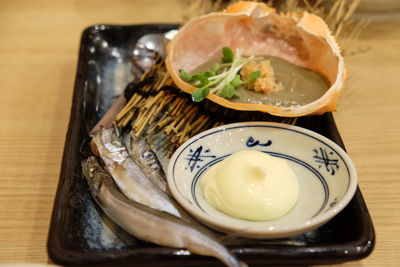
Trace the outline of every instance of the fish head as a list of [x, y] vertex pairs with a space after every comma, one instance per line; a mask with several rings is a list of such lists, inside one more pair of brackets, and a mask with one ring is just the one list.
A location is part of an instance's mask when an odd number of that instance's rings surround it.
[[113, 165], [116, 161], [116, 163], [120, 164], [126, 160], [129, 155], [125, 147], [119, 137], [115, 129], [113, 128], [106, 129], [102, 127], [99, 132], [93, 137], [94, 143], [95, 143], [101, 157], [106, 166]]
[[97, 158], [93, 156], [92, 156], [85, 160], [81, 163], [82, 166], [82, 172], [87, 181], [88, 184], [92, 193], [96, 195], [99, 191], [104, 178], [103, 176], [108, 175], [100, 164]]
[[157, 160], [156, 154], [151, 150], [147, 150], [143, 152], [141, 156], [141, 160], [149, 167], [153, 170], [157, 171], [161, 168], [160, 167]]

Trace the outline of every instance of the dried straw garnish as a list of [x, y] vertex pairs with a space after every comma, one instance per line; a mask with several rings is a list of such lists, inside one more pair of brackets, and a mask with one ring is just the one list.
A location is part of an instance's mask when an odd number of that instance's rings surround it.
[[219, 125], [222, 123], [211, 120], [210, 117], [203, 114], [198, 114], [199, 106], [188, 100], [187, 96], [180, 93], [171, 91], [172, 81], [164, 66], [163, 62], [155, 65], [141, 77], [141, 81], [149, 80], [151, 75], [157, 75], [157, 77], [152, 83], [146, 84], [139, 91], [134, 93], [124, 108], [117, 116], [115, 121], [115, 125], [120, 128], [129, 127], [131, 135], [138, 137], [145, 133], [147, 135], [162, 131], [166, 136], [170, 136], [170, 142], [179, 145], [201, 130], [207, 125], [212, 122]]
[[370, 22], [370, 20], [366, 18], [356, 20], [352, 17], [354, 13], [359, 5], [361, 0], [354, 0], [350, 1], [346, 0], [328, 1], [322, 0], [318, 0], [311, 4], [309, 0], [287, 0], [284, 4], [277, 8], [281, 11], [290, 12], [297, 12], [306, 11], [319, 16], [324, 20], [339, 44], [341, 45], [343, 55], [355, 54], [364, 50], [360, 50], [349, 52], [351, 45], [360, 35], [363, 29], [367, 27]]

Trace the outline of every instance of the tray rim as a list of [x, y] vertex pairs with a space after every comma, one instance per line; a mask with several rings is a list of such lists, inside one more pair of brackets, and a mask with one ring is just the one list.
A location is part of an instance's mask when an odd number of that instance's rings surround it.
[[[66, 136], [59, 180], [55, 197], [48, 235], [47, 246], [48, 255], [53, 262], [60, 264], [96, 264], [128, 260], [135, 256], [148, 255], [151, 250], [151, 259], [161, 260], [166, 264], [184, 259], [195, 261], [201, 259], [201, 263], [212, 262], [209, 257], [205, 257], [192, 254], [188, 259], [170, 252], [181, 250], [167, 247], [158, 247], [130, 250], [109, 252], [105, 251], [77, 252], [65, 248], [59, 238], [58, 225], [66, 223], [66, 218], [60, 213], [68, 205], [58, 197], [66, 188], [67, 183], [72, 181], [67, 177], [71, 177], [71, 172], [67, 167], [74, 161], [72, 154], [78, 146], [76, 141], [77, 137], [72, 134], [80, 129], [79, 115], [81, 115], [83, 94], [84, 79], [87, 69], [87, 61], [88, 55], [86, 48], [89, 40], [88, 35], [94, 31], [115, 30], [120, 30], [147, 27], [162, 29], [166, 30], [179, 27], [177, 24], [162, 24], [155, 23], [149, 24], [120, 25], [116, 24], [96, 24], [86, 27], [81, 34], [79, 52], [69, 124]], [[356, 201], [363, 213], [368, 215], [366, 219], [367, 223], [362, 230], [362, 238], [341, 246], [330, 244], [322, 246], [312, 245], [305, 247], [296, 247], [300, 254], [292, 255], [283, 252], [280, 245], [268, 245], [268, 249], [277, 252], [275, 257], [270, 255], [269, 263], [282, 263], [283, 257], [285, 263], [289, 263], [318, 264], [324, 264], [341, 263], [349, 261], [362, 259], [370, 255], [375, 245], [375, 233], [372, 221], [360, 189], [357, 185], [357, 189], [352, 201]], [[337, 133], [335, 140], [329, 138], [346, 151], [344, 144], [336, 125], [332, 113], [325, 113], [332, 131]], [[262, 253], [241, 248], [232, 247], [233, 252], [241, 251], [240, 258], [244, 259], [251, 258], [254, 263], [254, 258]], [[327, 262], [327, 256], [331, 256], [332, 251], [337, 254]], [[142, 259], [137, 259], [147, 265], [153, 263]], [[338, 247], [346, 247], [346, 252], [338, 250]], [[315, 254], [315, 248], [325, 248]], [[182, 264], [188, 263], [183, 260]], [[99, 254], [103, 256], [98, 259]], [[262, 259], [258, 263], [263, 263]]]

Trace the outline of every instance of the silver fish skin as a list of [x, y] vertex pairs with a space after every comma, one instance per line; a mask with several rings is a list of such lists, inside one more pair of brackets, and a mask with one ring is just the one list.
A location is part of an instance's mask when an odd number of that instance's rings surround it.
[[101, 128], [93, 138], [93, 140], [100, 155], [107, 169], [122, 192], [130, 199], [155, 209], [167, 212], [181, 218], [180, 206], [165, 193], [155, 186], [130, 156], [122, 142], [118, 137], [114, 128], [107, 129]]
[[127, 135], [127, 137], [121, 138], [127, 148], [127, 150], [130, 155], [135, 161], [152, 183], [158, 188], [170, 196], [172, 196], [167, 184], [164, 171], [155, 153], [150, 146], [148, 142], [145, 138], [137, 138], [133, 136]]
[[174, 198], [166, 194], [153, 184], [142, 170], [128, 154], [126, 147], [122, 145], [122, 141], [117, 135], [117, 131], [113, 128], [111, 129], [101, 129], [93, 139], [95, 142], [101, 158], [105, 164], [107, 169], [111, 174], [114, 181], [122, 192], [130, 199], [139, 203], [158, 210], [167, 212], [180, 218], [192, 225], [196, 225], [197, 228], [203, 228], [203, 232], [207, 232], [211, 235], [216, 236], [220, 234], [211, 231], [196, 220], [177, 203]]
[[82, 162], [82, 167], [83, 173], [86, 178], [92, 196], [105, 213], [121, 227], [126, 231], [143, 240], [152, 242], [159, 245], [180, 248], [185, 248], [192, 252], [197, 254], [216, 257], [229, 267], [243, 267], [248, 266], [243, 262], [239, 261], [226, 247], [213, 237], [201, 231], [201, 229], [196, 229], [182, 220], [174, 216], [167, 213], [155, 210], [128, 199], [120, 192], [110, 176], [100, 165], [95, 157], [91, 157]]

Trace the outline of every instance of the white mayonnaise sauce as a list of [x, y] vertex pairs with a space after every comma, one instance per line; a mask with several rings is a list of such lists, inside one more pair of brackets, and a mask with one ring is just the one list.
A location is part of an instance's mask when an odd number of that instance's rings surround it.
[[286, 214], [294, 207], [297, 202], [299, 194], [299, 187], [296, 175], [285, 159], [274, 157], [260, 151], [248, 150], [244, 150], [233, 154], [222, 161], [210, 167], [205, 173], [201, 180], [200, 184], [204, 197], [208, 203], [218, 210], [233, 217], [256, 221], [261, 221], [278, 219]]

